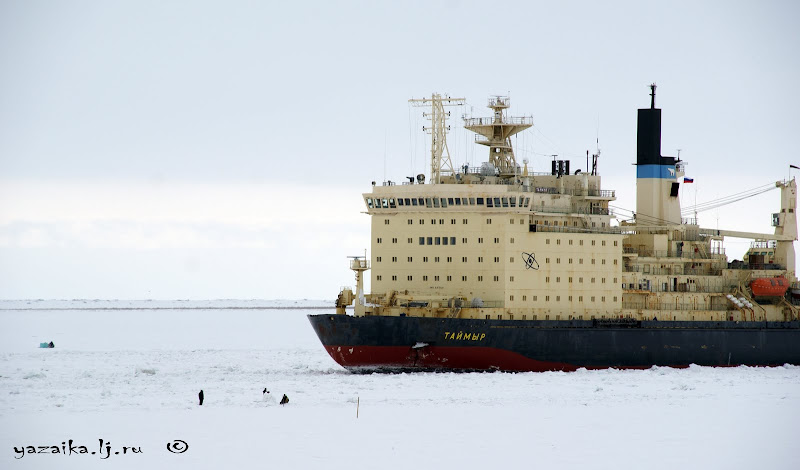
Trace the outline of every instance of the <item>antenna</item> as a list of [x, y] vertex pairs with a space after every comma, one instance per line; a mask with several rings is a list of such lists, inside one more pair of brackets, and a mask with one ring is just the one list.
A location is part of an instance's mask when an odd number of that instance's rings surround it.
[[655, 82], [650, 85], [651, 91], [651, 109], [655, 109], [655, 95], [657, 86]]
[[446, 141], [446, 134], [449, 130], [449, 126], [446, 125], [446, 120], [450, 116], [450, 112], [445, 112], [444, 106], [456, 106], [465, 104], [465, 98], [452, 98], [435, 93], [430, 98], [412, 99], [408, 101], [414, 106], [431, 106], [431, 113], [423, 113], [423, 116], [431, 120], [431, 127], [424, 126], [423, 130], [430, 133], [432, 137], [431, 150], [431, 184], [439, 184], [443, 173], [451, 176], [455, 174]]
[[597, 175], [598, 173], [598, 160], [600, 156], [601, 152], [600, 148], [599, 147], [599, 137], [596, 142], [596, 153], [592, 155], [592, 162], [591, 175]]
[[[596, 152], [592, 156], [592, 160], [591, 175], [597, 175], [597, 166], [599, 157], [601, 153], [599, 146], [599, 113], [597, 118], [596, 133]], [[589, 167], [588, 156], [589, 152], [587, 149], [587, 170]]]
[[386, 179], [386, 162], [387, 150], [386, 152], [387, 146], [387, 141], [388, 137], [387, 135], [388, 131], [385, 129], [384, 149], [384, 153], [383, 158], [384, 162], [384, 174], [383, 180], [385, 183]]

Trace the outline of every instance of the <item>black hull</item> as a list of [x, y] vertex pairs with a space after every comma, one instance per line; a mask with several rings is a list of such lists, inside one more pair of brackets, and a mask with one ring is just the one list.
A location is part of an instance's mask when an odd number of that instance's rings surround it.
[[467, 370], [539, 371], [614, 368], [648, 368], [654, 366], [686, 367], [692, 364], [711, 366], [771, 366], [800, 363], [800, 322], [693, 322], [604, 320], [536, 321], [493, 320], [334, 315], [308, 315], [309, 320], [325, 348], [336, 362], [351, 371]]

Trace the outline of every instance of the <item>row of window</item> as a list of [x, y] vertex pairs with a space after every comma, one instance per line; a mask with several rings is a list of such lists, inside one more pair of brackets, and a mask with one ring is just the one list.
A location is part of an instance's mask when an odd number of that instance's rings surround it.
[[[437, 219], [430, 219], [431, 225], [437, 225]], [[443, 225], [445, 224], [445, 219], [438, 219], [438, 224]], [[425, 219], [419, 219], [419, 225], [425, 225]], [[492, 224], [492, 219], [487, 217], [486, 224]], [[385, 226], [390, 224], [390, 219], [384, 219]], [[407, 219], [408, 225], [413, 225], [413, 219]], [[450, 219], [450, 224], [452, 225], [456, 224], [456, 219]], [[468, 219], [462, 219], [462, 224], [468, 224]], [[523, 219], [520, 219], [520, 224], [523, 224]], [[511, 219], [512, 224], [514, 219]]]
[[[556, 239], [556, 245], [561, 245], [561, 239]], [[596, 240], [591, 240], [591, 246], [596, 246]], [[601, 246], [606, 246], [606, 242], [605, 240], [601, 240]], [[569, 245], [573, 245], [573, 240], [569, 238], [568, 243]], [[618, 242], [619, 241], [615, 240], [613, 242], [613, 246], [618, 246]], [[583, 246], [583, 240], [578, 240], [579, 242], [579, 246]], [[550, 239], [546, 239], [546, 243], [544, 243], [549, 245], [551, 240]]]
[[[422, 261], [427, 263], [429, 260], [429, 256], [422, 256]], [[446, 257], [446, 261], [449, 263], [453, 261], [453, 257]], [[461, 261], [465, 263], [468, 262], [468, 257], [462, 257]], [[433, 258], [436, 263], [440, 262], [440, 257], [437, 256]], [[382, 256], [376, 257], [376, 262], [382, 262]], [[407, 261], [410, 263], [413, 262], [413, 257], [407, 257]], [[500, 257], [494, 257], [494, 262], [496, 263], [500, 261]], [[478, 256], [478, 262], [483, 262], [483, 256]], [[392, 257], [392, 262], [397, 262], [397, 256]], [[509, 260], [513, 263], [514, 259], [512, 256]]]
[[518, 197], [429, 197], [403, 198], [366, 198], [367, 207], [371, 209], [409, 207], [442, 208], [464, 206], [476, 206], [513, 208], [518, 207], [528, 207], [531, 201], [529, 197], [520, 196]]
[[[446, 236], [439, 240], [439, 237], [435, 237], [434, 240], [438, 246], [441, 240], [443, 245], [449, 245], [447, 244], [455, 245], [454, 237], [450, 237], [449, 243]], [[431, 236], [424, 240], [420, 236], [420, 244], [426, 244], [430, 245]], [[376, 256], [376, 263], [382, 263], [382, 256]], [[421, 260], [424, 262], [429, 262], [429, 257], [424, 255]], [[482, 263], [485, 259], [481, 256], [477, 256], [478, 263]], [[468, 257], [464, 256], [460, 260], [464, 263], [468, 263]], [[562, 258], [558, 257], [554, 259], [556, 264], [560, 264]], [[601, 265], [606, 265], [606, 258], [600, 258]], [[549, 264], [551, 263], [551, 259], [546, 256], [544, 263]], [[410, 263], [413, 262], [413, 257], [409, 256], [406, 261]], [[446, 257], [447, 262], [452, 262], [453, 257], [451, 256]], [[433, 258], [435, 262], [439, 262], [441, 258], [437, 256]], [[582, 265], [584, 260], [583, 258], [578, 259], [578, 264]], [[500, 261], [500, 257], [494, 257], [494, 262], [496, 263]], [[515, 257], [510, 257], [509, 262], [514, 264]], [[596, 258], [590, 260], [592, 265], [596, 265]], [[568, 258], [568, 264], [573, 264], [573, 258]], [[618, 265], [618, 259], [613, 259], [613, 265]], [[397, 262], [397, 256], [392, 257], [392, 262]]]
[[[545, 220], [541, 224], [539, 220], [534, 220], [534, 226], [544, 225], [546, 227], [551, 225], [555, 226], [559, 226], [559, 221], [557, 220], [552, 221], [552, 225], [549, 220]], [[564, 227], [568, 227], [570, 223], [566, 220], [562, 220], [560, 224]], [[596, 228], [597, 226], [595, 221], [591, 221], [591, 228]], [[573, 227], [578, 227], [578, 220], [573, 220]], [[606, 227], [606, 223], [602, 222], [600, 227], [605, 228]]]
[[[554, 277], [556, 283], [561, 283], [561, 277], [559, 276]], [[573, 277], [569, 276], [571, 277], [567, 277], [567, 283], [573, 283]], [[578, 277], [578, 283], [584, 283], [584, 278], [582, 277]], [[596, 282], [596, 278], [592, 277], [590, 283], [594, 284]], [[601, 278], [601, 283], [604, 284], [606, 283], [606, 277]], [[545, 283], [550, 283], [550, 278], [548, 275], [545, 280]], [[616, 284], [619, 278], [613, 278], [613, 283]], [[510, 280], [513, 282], [513, 275]], [[624, 289], [624, 283], [623, 286]]]
[[[577, 301], [582, 303], [585, 297], [581, 295], [577, 297]], [[531, 297], [533, 302], [537, 302], [539, 296], [535, 295]], [[555, 296], [555, 302], [561, 302], [561, 295]], [[596, 302], [596, 296], [590, 296], [590, 302]], [[600, 296], [600, 302], [606, 302], [606, 296]], [[550, 295], [546, 295], [544, 302], [550, 302]], [[567, 297], [567, 301], [572, 302], [574, 297], [571, 295]], [[522, 302], [527, 301], [527, 295], [522, 295]], [[613, 302], [618, 302], [618, 297], [613, 295]], [[514, 295], [510, 295], [509, 298], [510, 301], [514, 301]]]
[[[461, 280], [465, 282], [469, 280], [467, 275], [461, 275]], [[484, 280], [484, 276], [478, 274], [477, 279], [480, 283]], [[440, 276], [438, 275], [431, 276], [434, 281], [440, 281]], [[447, 281], [452, 281], [453, 276], [451, 275], [444, 276]], [[429, 276], [423, 274], [422, 279], [424, 281], [429, 281]], [[499, 282], [499, 276], [495, 275], [492, 279], [495, 282]], [[376, 275], [376, 281], [382, 281], [382, 275]], [[391, 275], [391, 281], [397, 281], [397, 275]], [[413, 275], [407, 275], [407, 281], [413, 281]], [[578, 277], [578, 283], [584, 283], [584, 277]], [[561, 277], [556, 277], [554, 282], [561, 283]], [[605, 285], [607, 278], [601, 278], [601, 283]], [[509, 276], [509, 282], [514, 282], [514, 276]], [[573, 277], [568, 277], [568, 282], [573, 284]], [[591, 282], [592, 284], [596, 283], [596, 278], [592, 277]], [[616, 284], [619, 278], [613, 278], [613, 283]], [[550, 277], [547, 277], [545, 282], [550, 284]], [[623, 283], [623, 288], [625, 287]]]
[[[437, 237], [429, 236], [431, 237], [418, 237], [418, 245], [456, 245], [456, 237], [437, 236]], [[477, 237], [478, 244], [482, 244], [484, 241], [483, 237]], [[383, 238], [381, 237], [376, 238], [376, 243], [382, 244]], [[462, 244], [467, 244], [469, 239], [463, 238], [461, 239]], [[495, 244], [500, 243], [500, 239], [495, 236], [494, 241]], [[410, 244], [413, 243], [413, 238], [408, 238], [406, 243]], [[396, 238], [392, 238], [392, 243], [397, 245], [398, 239]], [[509, 241], [513, 244], [516, 240], [512, 237]]]
[[[419, 237], [419, 245], [441, 245], [448, 245], [447, 237]], [[449, 245], [455, 245], [455, 237], [449, 237], [450, 241]], [[378, 236], [375, 241], [380, 244], [384, 238]], [[584, 240], [578, 240], [578, 246], [584, 246]], [[607, 242], [606, 240], [600, 240], [601, 246], [606, 246]], [[547, 245], [551, 244], [551, 239], [547, 238], [544, 243]], [[596, 240], [590, 240], [591, 246], [596, 246]], [[568, 245], [572, 246], [574, 240], [568, 239]], [[556, 245], [561, 245], [561, 239], [556, 239]], [[613, 240], [613, 246], [618, 246], [618, 240]], [[513, 244], [515, 240], [512, 236], [508, 241]], [[468, 239], [466, 238], [462, 238], [462, 243], [466, 244]], [[483, 243], [483, 238], [479, 236], [478, 243]], [[398, 238], [392, 238], [392, 243], [397, 243]], [[494, 239], [494, 243], [499, 243], [499, 238], [495, 237]], [[413, 238], [408, 238], [408, 244], [412, 243]], [[421, 224], [424, 220], [420, 220]], [[443, 223], [441, 219], [439, 223]], [[432, 222], [436, 223], [433, 219]]]
[[[443, 276], [435, 275], [431, 276], [435, 282], [442, 280], [439, 278], [443, 277], [449, 282], [453, 280], [453, 276], [451, 275]], [[462, 274], [461, 281], [465, 282], [468, 280], [468, 276]], [[423, 281], [429, 281], [429, 275], [423, 275], [422, 278]], [[382, 280], [382, 275], [377, 275], [376, 278], [377, 282]], [[397, 281], [397, 275], [392, 275], [391, 278], [392, 281]], [[499, 282], [499, 276], [493, 276], [493, 280], [496, 282]], [[408, 274], [407, 279], [409, 281], [413, 281], [413, 276]], [[477, 276], [478, 281], [483, 281], [483, 276]]]
[[[555, 264], [560, 264], [562, 259], [558, 256], [555, 260]], [[545, 260], [545, 264], [550, 264], [550, 258], [546, 256]], [[583, 258], [579, 258], [577, 263], [582, 265], [584, 260]], [[596, 258], [591, 258], [591, 264], [594, 265], [596, 264]], [[568, 264], [573, 264], [573, 258], [568, 258]], [[601, 259], [601, 265], [606, 265], [606, 259]], [[618, 265], [618, 259], [613, 259], [613, 265]]]
[[[570, 320], [584, 320], [584, 315], [569, 315], [568, 318]], [[514, 320], [514, 314], [507, 314], [506, 317], [510, 320]], [[504, 320], [504, 315], [498, 313], [497, 318], [499, 320]], [[522, 314], [521, 317], [522, 320], [527, 320], [527, 314]], [[532, 320], [538, 320], [538, 315], [532, 315]], [[562, 315], [555, 315], [555, 320], [560, 320]], [[550, 320], [551, 315], [547, 314], [544, 319], [546, 320]], [[485, 317], [486, 320], [490, 320], [491, 315], [486, 314]], [[591, 315], [590, 319], [593, 320], [597, 317], [595, 315]], [[602, 320], [606, 318], [605, 315], [601, 315]], [[616, 318], [611, 316], [610, 316], [610, 318]], [[425, 314], [422, 315], [425, 316]]]

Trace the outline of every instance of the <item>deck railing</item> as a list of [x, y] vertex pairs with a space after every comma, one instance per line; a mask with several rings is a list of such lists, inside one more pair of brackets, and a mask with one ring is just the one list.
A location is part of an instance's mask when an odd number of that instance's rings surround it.
[[704, 252], [689, 250], [683, 250], [679, 253], [666, 250], [653, 250], [645, 248], [638, 248], [627, 246], [623, 246], [623, 253], [632, 254], [637, 254], [641, 257], [668, 258], [695, 259], [711, 259], [725, 256], [725, 248], [715, 248], [708, 252]]
[[590, 228], [576, 227], [569, 227], [555, 226], [536, 224], [530, 224], [530, 232], [566, 233], [591, 233], [614, 234], [620, 234], [620, 227], [594, 227]]

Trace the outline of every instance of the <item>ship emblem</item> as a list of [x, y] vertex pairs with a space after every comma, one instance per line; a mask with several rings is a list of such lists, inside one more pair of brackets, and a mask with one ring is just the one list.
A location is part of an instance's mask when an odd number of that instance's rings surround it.
[[537, 270], [539, 269], [539, 265], [535, 258], [535, 253], [529, 253], [523, 252], [522, 257], [525, 264], [526, 269], [532, 269]]

